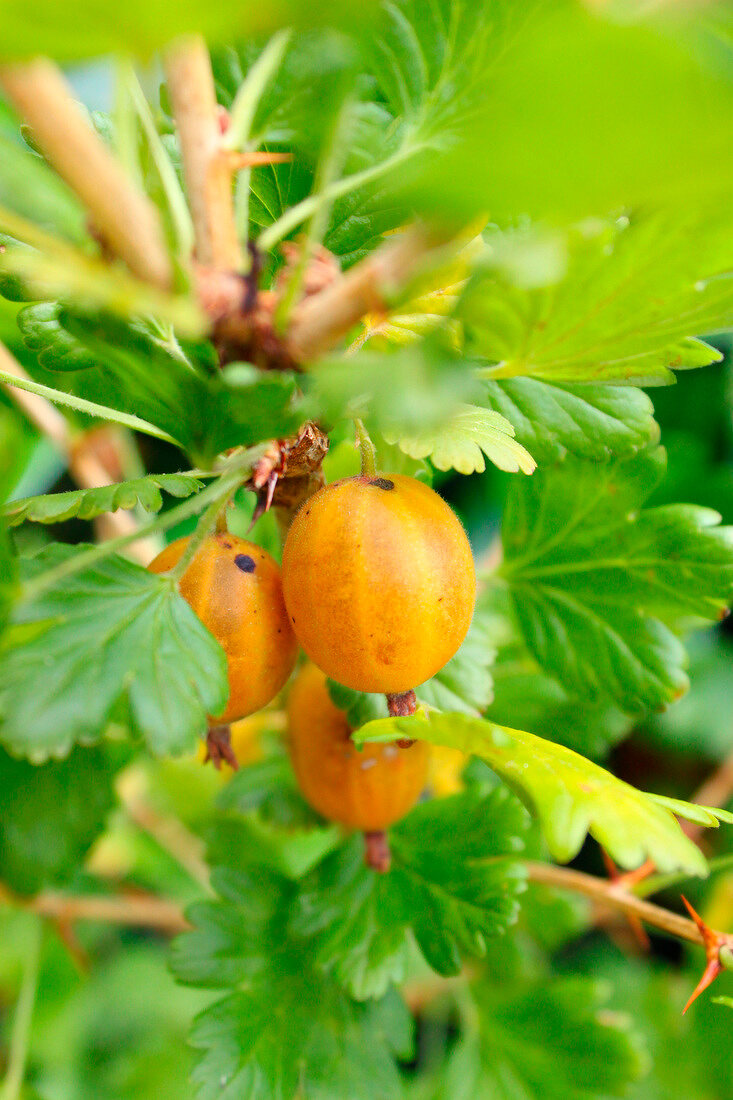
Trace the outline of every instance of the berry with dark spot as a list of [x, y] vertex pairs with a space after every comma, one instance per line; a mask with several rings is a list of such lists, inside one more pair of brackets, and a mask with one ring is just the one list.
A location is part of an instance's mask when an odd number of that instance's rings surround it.
[[[470, 546], [459, 520], [444, 501], [426, 485], [402, 474], [387, 478], [352, 477], [329, 485], [309, 499], [309, 510], [299, 510], [289, 531], [283, 555], [283, 588], [286, 605], [303, 650], [328, 676], [355, 690], [392, 694], [405, 692], [431, 678], [455, 653], [466, 636], [475, 604], [476, 580]], [[391, 491], [373, 493], [374, 482], [389, 480]]]
[[366, 744], [360, 750], [352, 743], [346, 715], [335, 706], [328, 692], [325, 675], [314, 665], [307, 663], [295, 678], [287, 701], [289, 750], [299, 787], [309, 804], [327, 819], [366, 832], [383, 830], [404, 816], [417, 801], [426, 783], [429, 758], [429, 747], [423, 742], [416, 742], [408, 752], [394, 745]]
[[[280, 570], [274, 559], [250, 542], [230, 535], [225, 538], [214, 535], [205, 540], [179, 582], [179, 591], [201, 620], [223, 647], [227, 659], [230, 694], [226, 709], [214, 718], [218, 724], [226, 724], [253, 713], [271, 701], [287, 680], [294, 666], [297, 654], [297, 642], [288, 618], [283, 599]], [[178, 562], [188, 544], [188, 538], [182, 538], [167, 546], [147, 568], [154, 573], [166, 573]]]

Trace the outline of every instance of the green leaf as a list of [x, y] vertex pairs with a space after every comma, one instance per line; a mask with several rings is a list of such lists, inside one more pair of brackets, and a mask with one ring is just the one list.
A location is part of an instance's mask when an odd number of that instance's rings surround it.
[[396, 740], [410, 737], [455, 748], [480, 757], [519, 795], [537, 817], [552, 857], [566, 863], [578, 853], [588, 833], [593, 836], [619, 865], [630, 869], [651, 858], [660, 869], [684, 869], [704, 876], [707, 865], [698, 847], [684, 835], [673, 815], [649, 797], [573, 751], [526, 732], [499, 726], [489, 721], [460, 715], [431, 713], [426, 717], [384, 720], [367, 724], [354, 735], [355, 742]]
[[57, 232], [70, 241], [81, 243], [88, 240], [84, 211], [70, 190], [42, 159], [32, 153], [18, 140], [11, 140], [0, 133], [0, 205], [10, 209], [47, 230]]
[[[200, 0], [181, 0], [173, 10], [164, 0], [131, 0], [125, 20], [116, 20], [104, 0], [70, 0], [62, 9], [52, 0], [40, 0], [35, 11], [35, 26], [31, 26], [20, 0], [6, 0], [3, 13], [4, 23], [0, 58], [7, 60], [30, 58], [42, 54], [66, 61], [117, 53], [130, 53], [147, 58], [179, 35], [202, 33], [210, 40], [226, 42], [275, 30], [293, 22], [300, 26], [329, 22], [345, 26], [364, 21], [370, 12], [355, 3], [345, 2], [336, 9], [321, 10], [302, 0], [274, 0], [265, 7], [246, 6], [227, 0], [212, 6]], [[78, 27], [84, 27], [83, 41], [79, 38]]]
[[388, 716], [386, 697], [382, 694], [360, 692], [340, 684], [328, 678], [327, 685], [332, 702], [346, 714], [349, 725], [353, 731], [368, 721]]
[[394, 430], [385, 431], [385, 439], [391, 443], [397, 443], [403, 452], [413, 459], [429, 458], [436, 469], [445, 470], [454, 469], [463, 474], [485, 471], [484, 454], [501, 470], [531, 474], [537, 465], [524, 447], [514, 439], [515, 431], [510, 422], [499, 413], [472, 405], [460, 406], [454, 416], [435, 430], [406, 435]]
[[627, 457], [658, 442], [660, 433], [649, 397], [640, 389], [607, 385], [569, 385], [529, 378], [516, 378], [487, 382], [488, 396], [484, 403], [504, 416], [514, 427], [517, 438], [540, 463], [561, 460], [567, 455], [605, 461], [611, 456]]
[[[685, 214], [676, 209], [659, 214], [640, 213], [611, 222], [584, 223], [568, 232], [565, 270], [532, 289], [524, 288], [502, 270], [475, 275], [456, 311], [465, 328], [467, 352], [499, 364], [484, 370], [484, 377], [498, 379], [526, 376], [550, 382], [661, 385], [674, 381], [672, 370], [688, 369], [720, 360], [719, 351], [691, 337], [729, 327], [733, 321], [733, 279], [729, 274], [731, 261], [729, 212], [704, 209]], [[498, 232], [494, 247], [513, 238]]]
[[478, 603], [466, 638], [453, 658], [431, 679], [416, 689], [419, 701], [439, 710], [477, 715], [484, 712], [492, 698], [492, 679], [491, 670], [496, 654], [494, 635], [494, 618]]
[[568, 691], [594, 699], [605, 698], [632, 712], [670, 702], [687, 688], [685, 651], [674, 632], [704, 619], [716, 621], [724, 614], [733, 588], [733, 529], [719, 527], [719, 514], [687, 504], [642, 509], [665, 469], [665, 454], [661, 449], [605, 464], [568, 460], [562, 466], [541, 468], [532, 479], [516, 479], [511, 486], [503, 523], [504, 562], [499, 573], [509, 587], [516, 617], [525, 643], [541, 668], [558, 679]]
[[518, 917], [518, 895], [525, 887], [523, 866], [513, 858], [522, 848], [527, 819], [518, 803], [504, 790], [475, 788], [455, 796], [421, 804], [389, 831], [393, 867], [382, 876], [364, 866], [362, 838], [357, 837], [329, 857], [305, 881], [292, 927], [299, 935], [315, 936], [317, 964], [337, 977], [357, 999], [382, 996], [392, 983], [404, 979], [408, 945], [407, 936], [411, 933], [429, 964], [441, 974], [458, 974], [463, 956], [484, 956], [487, 938], [504, 934]]
[[[111, 556], [71, 576], [30, 603], [21, 604], [16, 610], [3, 663], [3, 677], [0, 686], [0, 736], [13, 752], [37, 759], [68, 753], [74, 742], [98, 739], [112, 719], [144, 736], [152, 752], [159, 754], [192, 751], [196, 735], [205, 732], [207, 713], [220, 713], [226, 702], [228, 690], [224, 652], [166, 578], [157, 576], [119, 557]], [[23, 580], [35, 578], [74, 555], [73, 548], [53, 544], [23, 563]]]
[[186, 498], [199, 490], [203, 484], [200, 479], [186, 474], [152, 474], [145, 477], [92, 489], [78, 490], [14, 500], [4, 506], [2, 510], [11, 526], [16, 526], [26, 520], [48, 524], [64, 521], [73, 517], [88, 520], [103, 513], [140, 506], [149, 512], [159, 512], [163, 502], [161, 490], [179, 499]]
[[510, 989], [500, 989], [488, 983], [472, 986], [473, 1004], [477, 1025], [463, 1034], [448, 1060], [435, 1100], [560, 1100], [605, 1100], [609, 1097], [626, 1096], [629, 1085], [645, 1075], [649, 1068], [647, 1055], [632, 1027], [631, 1017], [606, 1009], [607, 989], [599, 983], [583, 979], [563, 977], [511, 985]]
[[61, 322], [63, 308], [60, 302], [41, 302], [22, 308], [17, 315], [17, 322], [26, 347], [35, 353], [40, 365], [51, 371], [69, 371], [86, 370], [98, 366], [100, 361], [87, 347], [69, 333]]
[[[621, 16], [618, 9], [562, 2], [513, 4], [510, 0], [485, 0], [476, 4], [456, 1], [438, 5], [401, 4], [394, 19], [403, 14], [403, 39], [415, 38], [432, 23], [459, 29], [465, 20], [467, 36], [476, 38], [476, 48], [469, 54], [458, 30], [459, 44], [475, 64], [468, 110], [460, 112], [445, 153], [424, 159], [413, 173], [402, 172], [402, 190], [435, 216], [436, 208], [467, 219], [489, 209], [494, 218], [528, 215], [551, 219], [596, 215], [624, 207], [637, 208], [673, 198], [680, 208], [693, 209], [714, 194], [725, 207], [733, 163], [733, 146], [724, 140], [733, 107], [733, 83], [730, 79], [730, 20], [726, 7], [722, 22], [727, 42], [695, 7], [670, 9], [629, 6]], [[437, 112], [437, 124], [447, 130], [445, 114], [450, 112], [455, 97], [464, 108], [463, 86], [446, 83], [443, 113]], [[413, 86], [422, 78], [415, 50]], [[402, 89], [395, 86], [393, 99], [402, 98]]]
[[248, 875], [219, 869], [213, 879], [222, 900], [197, 905], [188, 912], [195, 929], [174, 944], [173, 969], [180, 980], [234, 991], [208, 1008], [195, 1020], [190, 1042], [203, 1053], [194, 1074], [197, 1100], [233, 1100], [244, 1096], [267, 1100], [283, 1100], [301, 1091], [320, 1100], [346, 1096], [351, 1100], [399, 1100], [402, 1091], [392, 1051], [408, 1056], [409, 1015], [396, 994], [376, 1004], [362, 1005], [352, 1002], [334, 980], [313, 965], [311, 944], [290, 938], [283, 922], [293, 901], [292, 889], [260, 868]]
[[[14, 459], [20, 446], [21, 434], [16, 422], [8, 410], [0, 408], [0, 505], [4, 502], [13, 488], [14, 474]], [[0, 636], [6, 624], [12, 600], [15, 594], [17, 582], [17, 566], [10, 539], [0, 510]]]
[[110, 753], [101, 748], [76, 748], [67, 759], [38, 766], [15, 759], [0, 748], [0, 880], [14, 891], [29, 894], [36, 893], [45, 887], [60, 884], [77, 871], [79, 864], [93, 842], [103, 830], [106, 816], [114, 803], [112, 781], [115, 769]]
[[314, 414], [332, 422], [346, 416], [368, 417], [369, 425], [384, 432], [399, 426], [399, 431], [424, 430], [444, 424], [458, 411], [463, 400], [480, 397], [483, 385], [474, 378], [471, 363], [439, 345], [437, 340], [425, 339], [388, 354], [364, 351], [357, 356], [328, 357], [315, 364], [307, 375], [308, 395], [314, 405]]

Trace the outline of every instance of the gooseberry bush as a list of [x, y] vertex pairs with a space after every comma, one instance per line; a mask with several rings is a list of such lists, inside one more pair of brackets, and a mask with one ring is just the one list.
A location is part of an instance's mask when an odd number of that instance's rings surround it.
[[[200, 1100], [589, 1100], [608, 1097], [723, 1099], [733, 1091], [729, 997], [696, 996], [733, 963], [730, 879], [730, 644], [724, 621], [733, 590], [733, 518], [731, 405], [722, 365], [733, 318], [733, 32], [728, 5], [433, 0], [128, 3], [5, 4], [0, 42], [0, 824], [0, 1054], [5, 1100], [199, 1096]], [[107, 89], [104, 111], [81, 105], [92, 78]]]

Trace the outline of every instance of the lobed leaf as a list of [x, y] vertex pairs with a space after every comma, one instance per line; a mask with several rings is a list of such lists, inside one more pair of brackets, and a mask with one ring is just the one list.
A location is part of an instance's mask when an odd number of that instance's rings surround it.
[[592, 835], [618, 864], [628, 869], [651, 859], [661, 870], [681, 869], [704, 876], [707, 865], [698, 847], [685, 836], [671, 812], [656, 803], [653, 797], [639, 791], [569, 749], [523, 731], [510, 729], [482, 719], [453, 714], [430, 714], [426, 717], [382, 720], [365, 725], [354, 736], [355, 742], [396, 740], [406, 736], [455, 748], [481, 758], [519, 795], [537, 817], [552, 857], [566, 863], [579, 852], [587, 834]]
[[521, 849], [527, 820], [520, 806], [505, 790], [473, 788], [458, 795], [421, 804], [389, 831], [392, 865], [388, 874], [379, 875], [364, 866], [362, 838], [355, 838], [323, 861], [304, 882], [293, 924], [295, 933], [314, 938], [317, 964], [337, 977], [357, 999], [383, 996], [392, 982], [403, 980], [408, 956], [408, 934], [413, 936], [428, 963], [442, 975], [459, 973], [463, 956], [483, 956], [487, 938], [503, 935], [518, 917], [518, 896], [525, 887], [524, 870], [514, 857]]
[[73, 517], [88, 520], [107, 512], [113, 512], [119, 509], [132, 509], [140, 506], [150, 513], [159, 511], [163, 503], [161, 489], [174, 497], [182, 499], [196, 493], [203, 485], [201, 479], [185, 474], [152, 474], [145, 477], [92, 489], [78, 490], [13, 500], [2, 508], [10, 526], [16, 526], [27, 520], [47, 524], [61, 522]]
[[[111, 555], [52, 588], [32, 602], [17, 606], [3, 657], [3, 677], [0, 686], [0, 739], [15, 753], [38, 759], [68, 753], [74, 743], [97, 740], [111, 721], [142, 735], [155, 754], [191, 752], [197, 735], [204, 733], [207, 713], [220, 713], [226, 703], [228, 687], [224, 652], [168, 580], [120, 558]], [[28, 581], [73, 556], [73, 548], [53, 544], [22, 564], [22, 578]]]
[[[464, 326], [467, 353], [496, 363], [482, 372], [489, 380], [526, 376], [547, 382], [663, 385], [674, 381], [673, 370], [689, 369], [720, 360], [720, 353], [693, 336], [728, 328], [733, 322], [733, 279], [730, 274], [731, 260], [729, 211], [704, 209], [681, 215], [678, 208], [662, 213], [640, 213], [611, 222], [599, 221], [574, 228], [566, 236], [567, 259], [558, 275], [548, 276], [539, 286], [525, 288], [502, 269], [476, 273], [456, 311]], [[495, 233], [495, 246], [511, 247], [512, 234]]]
[[398, 444], [403, 452], [413, 459], [430, 458], [433, 465], [440, 470], [454, 469], [465, 475], [485, 470], [484, 454], [501, 470], [531, 474], [537, 466], [530, 453], [514, 438], [514, 428], [505, 417], [495, 411], [480, 408], [474, 405], [463, 405], [450, 419], [435, 430], [406, 435], [394, 430], [384, 431], [386, 441]]
[[532, 480], [512, 483], [504, 517], [503, 536], [505, 559], [500, 571], [509, 588], [521, 634], [539, 665], [573, 693], [595, 699], [606, 698], [630, 712], [669, 703], [686, 689], [685, 650], [674, 632], [702, 619], [715, 621], [725, 614], [733, 588], [733, 529], [718, 527], [720, 516], [706, 509], [684, 505], [641, 508], [665, 469], [665, 454], [661, 449], [605, 465], [567, 460], [562, 466], [542, 468]]

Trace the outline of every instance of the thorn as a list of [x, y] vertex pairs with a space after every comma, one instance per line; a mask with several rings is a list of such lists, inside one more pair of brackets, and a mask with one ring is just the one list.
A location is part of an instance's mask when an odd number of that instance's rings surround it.
[[[655, 871], [654, 861], [647, 860], [637, 868], [621, 873], [617, 866], [604, 849], [601, 849], [602, 855], [605, 866], [610, 879], [618, 890], [626, 891]], [[626, 919], [633, 934], [642, 951], [647, 952], [651, 949], [651, 942], [641, 920], [635, 914], [627, 913]]]
[[686, 1013], [688, 1009], [704, 990], [709, 987], [721, 971], [726, 968], [721, 960], [721, 949], [730, 950], [731, 937], [710, 928], [703, 920], [688, 901], [685, 896], [681, 895], [683, 902], [701, 935], [707, 956], [707, 964], [701, 978], [683, 1009], [682, 1014]]

